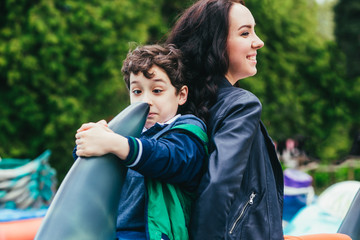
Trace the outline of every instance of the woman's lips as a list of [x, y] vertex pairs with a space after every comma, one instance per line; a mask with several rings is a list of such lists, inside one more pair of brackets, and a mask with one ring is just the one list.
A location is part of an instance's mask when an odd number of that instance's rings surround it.
[[254, 55], [248, 55], [246, 58], [251, 61], [253, 62], [257, 62], [256, 58], [256, 54], [252, 54]]

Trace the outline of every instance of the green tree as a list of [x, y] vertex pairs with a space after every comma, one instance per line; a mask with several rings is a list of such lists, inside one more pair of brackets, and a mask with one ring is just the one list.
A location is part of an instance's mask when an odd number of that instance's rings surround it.
[[348, 90], [347, 99], [347, 105], [351, 108], [352, 123], [350, 133], [352, 139], [357, 139], [360, 135], [360, 114], [358, 110], [360, 99], [360, 55], [360, 2], [356, 0], [339, 0], [338, 4], [334, 7], [335, 13], [335, 32], [336, 40], [346, 57], [347, 75]]
[[335, 7], [335, 23], [336, 21], [335, 35], [340, 47], [344, 52], [347, 58], [347, 72], [349, 77], [352, 78], [359, 77], [360, 75], [360, 16], [360, 2], [357, 0], [339, 0], [338, 4]]
[[128, 104], [128, 94], [121, 75], [122, 62], [131, 46], [128, 42], [145, 43], [149, 37], [149, 29], [160, 22], [159, 6], [152, 0], [75, 1], [69, 0], [62, 1], [48, 0], [27, 1], [8, 0], [1, 1], [0, 14], [0, 117], [0, 157], [34, 158], [46, 149], [52, 149], [51, 163], [58, 171], [60, 181], [72, 163], [71, 151], [74, 145], [74, 135], [76, 130], [83, 122], [100, 120], [101, 118], [110, 119]]
[[174, 1], [166, 0], [156, 0], [157, 4], [159, 7], [159, 17], [157, 22], [150, 28], [150, 33], [151, 35], [147, 42], [153, 43], [157, 43], [157, 42], [161, 43], [165, 41], [168, 32], [175, 23], [178, 17], [182, 12], [182, 11], [196, 1], [194, 0], [172, 0]]

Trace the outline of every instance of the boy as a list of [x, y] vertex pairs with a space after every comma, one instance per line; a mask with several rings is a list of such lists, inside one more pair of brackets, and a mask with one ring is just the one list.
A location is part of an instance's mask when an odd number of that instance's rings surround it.
[[189, 90], [185, 84], [183, 65], [180, 51], [171, 45], [167, 46], [152, 45], [140, 47], [129, 53], [123, 64], [122, 70], [126, 84], [130, 92], [130, 103], [144, 101], [150, 105], [150, 109], [141, 138], [126, 137], [116, 134], [109, 129], [105, 121], [83, 124], [76, 134], [76, 156], [97, 156], [112, 153], [118, 156], [129, 169], [122, 191], [117, 221], [117, 238], [122, 239], [188, 239], [188, 226], [193, 195], [199, 183], [201, 170], [207, 153], [206, 148], [207, 140], [205, 124], [199, 119], [192, 115], [179, 115], [183, 112], [178, 108], [186, 103]]

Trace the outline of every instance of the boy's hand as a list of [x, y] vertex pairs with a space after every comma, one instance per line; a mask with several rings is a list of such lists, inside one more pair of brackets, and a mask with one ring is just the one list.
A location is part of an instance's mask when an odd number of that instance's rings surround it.
[[105, 120], [101, 120], [96, 123], [90, 122], [91, 123], [82, 124], [82, 125], [77, 131], [77, 133], [83, 131], [87, 130], [93, 127], [94, 126], [96, 125], [94, 124], [100, 124], [106, 127], [108, 127], [108, 125], [106, 121]]
[[77, 148], [76, 155], [86, 157], [93, 156], [101, 156], [110, 152], [109, 147], [112, 136], [114, 132], [108, 128], [107, 122], [104, 120], [94, 123], [92, 122], [84, 124], [77, 130], [77, 134], [75, 135], [76, 139]]

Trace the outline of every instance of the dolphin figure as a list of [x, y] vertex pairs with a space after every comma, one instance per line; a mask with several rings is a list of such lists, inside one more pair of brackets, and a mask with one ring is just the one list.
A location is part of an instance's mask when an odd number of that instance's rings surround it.
[[[35, 237], [36, 240], [55, 240], [84, 239], [89, 240], [94, 239], [115, 239], [116, 233], [116, 219], [121, 190], [128, 170], [114, 154], [107, 154], [103, 156], [83, 158], [79, 157], [72, 166], [62, 182], [47, 212]], [[115, 132], [124, 136], [128, 136], [139, 137], [146, 121], [149, 110], [148, 104], [143, 102], [139, 102], [130, 105], [122, 111], [108, 123], [109, 128]]]

